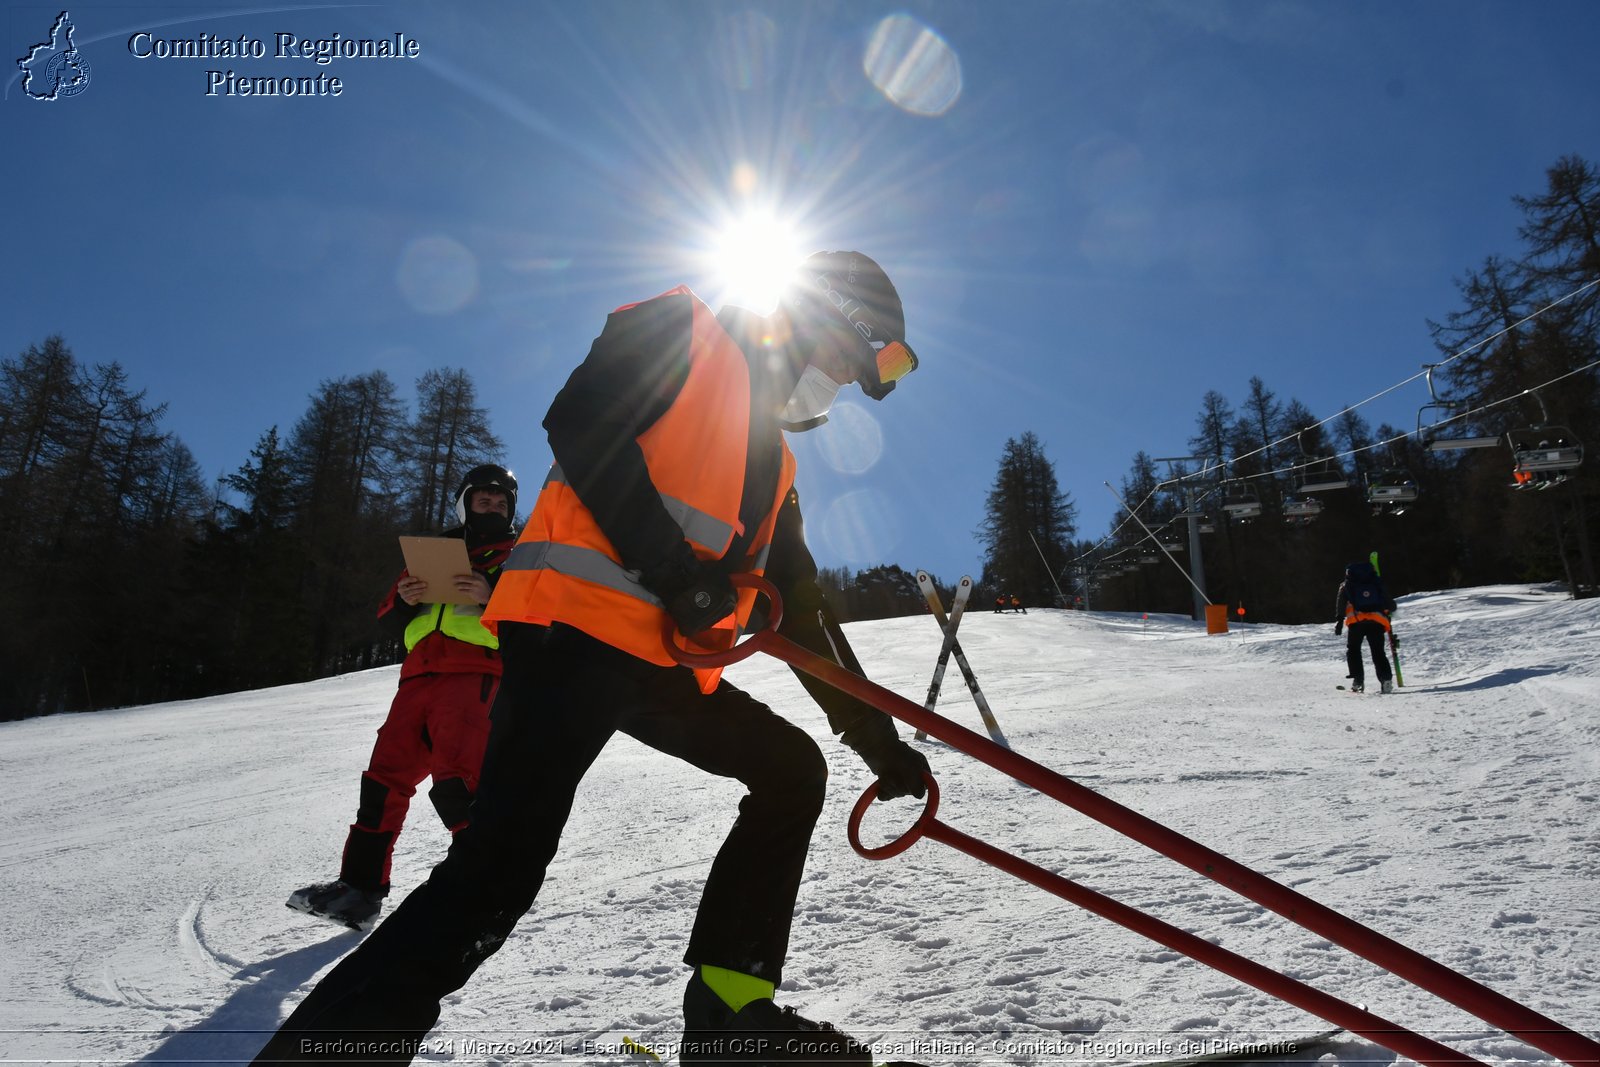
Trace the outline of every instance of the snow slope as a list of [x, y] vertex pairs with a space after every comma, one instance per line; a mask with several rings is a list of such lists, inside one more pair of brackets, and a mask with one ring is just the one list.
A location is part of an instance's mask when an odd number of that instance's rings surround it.
[[[1392, 697], [1340, 693], [1343, 642], [1325, 626], [1257, 626], [1217, 637], [1185, 618], [1090, 613], [968, 614], [962, 643], [1013, 748], [1585, 1033], [1600, 1033], [1600, 654], [1600, 601], [1572, 602], [1547, 587], [1501, 586], [1407, 596], [1397, 617], [1408, 686]], [[7, 813], [0, 867], [6, 948], [0, 955], [0, 1062], [217, 1063], [248, 1060], [276, 1024], [358, 937], [284, 908], [289, 890], [334, 875], [362, 768], [398, 676], [391, 667], [297, 686], [180, 703], [0, 725], [0, 809]], [[800, 901], [781, 1000], [895, 1051], [933, 1064], [1131, 1062], [1156, 1043], [1291, 1037], [1324, 1028], [1318, 1020], [931, 840], [881, 864], [859, 859], [844, 840], [846, 813], [869, 778], [782, 664], [758, 655], [729, 674], [821, 739], [835, 775]], [[704, 871], [733, 817], [739, 790], [618, 737], [590, 774], [541, 899], [502, 950], [447, 1004], [426, 1063], [640, 1063], [616, 1049], [625, 1035], [668, 1048], [678, 1034], [684, 948]], [[927, 742], [948, 824], [1495, 1064], [1546, 1062], [1548, 1057], [938, 742]], [[872, 678], [921, 703], [940, 642], [936, 625], [927, 617], [852, 624], [850, 634]], [[421, 793], [395, 859], [397, 893], [416, 886], [448, 842]], [[1342, 1063], [1392, 1062], [1393, 1053], [1347, 1038], [1300, 1058]], [[917, 810], [905, 801], [876, 806], [866, 825], [869, 843], [896, 836]], [[952, 666], [939, 710], [981, 732], [977, 713]]]

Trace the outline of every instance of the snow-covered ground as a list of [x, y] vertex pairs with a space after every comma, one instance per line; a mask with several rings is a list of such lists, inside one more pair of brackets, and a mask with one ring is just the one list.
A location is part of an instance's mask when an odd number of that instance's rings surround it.
[[[1326, 626], [1256, 626], [1213, 637], [1187, 618], [1090, 613], [968, 614], [961, 626], [964, 649], [1015, 749], [1592, 1037], [1600, 1022], [1600, 601], [1573, 602], [1545, 587], [1501, 586], [1407, 596], [1397, 616], [1407, 686], [1392, 697], [1341, 693], [1343, 642]], [[295, 686], [195, 701], [0, 725], [0, 910], [0, 1061], [224, 1063], [245, 1059], [357, 936], [284, 908], [289, 890], [334, 875], [364, 762], [397, 680], [394, 667]], [[835, 776], [800, 898], [781, 1001], [927, 1064], [1131, 1062], [1138, 1043], [1281, 1038], [1323, 1029], [1324, 1023], [931, 840], [885, 863], [861, 860], [845, 842], [846, 813], [869, 778], [782, 664], [758, 655], [729, 675], [822, 739]], [[704, 872], [733, 815], [739, 791], [618, 736], [589, 776], [541, 898], [507, 944], [445, 1008], [427, 1063], [640, 1063], [612, 1049], [626, 1036], [666, 1048], [678, 1036], [684, 946]], [[1535, 1063], [1548, 1057], [936, 741], [927, 743], [948, 824], [1492, 1063]], [[940, 643], [936, 624], [926, 617], [852, 624], [850, 634], [872, 678], [921, 703]], [[448, 840], [420, 793], [394, 865], [397, 894], [416, 886]], [[1343, 1063], [1393, 1061], [1391, 1052], [1348, 1038], [1301, 1057]], [[915, 817], [914, 801], [874, 806], [865, 836], [883, 842]], [[939, 711], [981, 731], [977, 712], [952, 666]], [[529, 1056], [497, 1052], [495, 1042], [531, 1042]]]

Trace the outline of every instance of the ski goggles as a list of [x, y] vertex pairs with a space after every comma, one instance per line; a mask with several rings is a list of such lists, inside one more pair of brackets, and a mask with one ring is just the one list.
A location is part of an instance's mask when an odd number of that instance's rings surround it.
[[898, 340], [885, 343], [876, 347], [872, 366], [876, 379], [875, 385], [882, 392], [874, 392], [865, 376], [862, 380], [864, 390], [875, 399], [880, 399], [895, 387], [896, 383], [918, 367], [918, 358], [908, 344]]
[[896, 383], [918, 367], [919, 361], [911, 346], [902, 339], [881, 340], [887, 331], [878, 324], [874, 316], [846, 282], [831, 272], [814, 276], [815, 292], [802, 298], [801, 305], [808, 312], [822, 304], [832, 309], [832, 315], [823, 310], [822, 315], [830, 333], [840, 339], [849, 362], [863, 391], [874, 400], [881, 400], [893, 390]]

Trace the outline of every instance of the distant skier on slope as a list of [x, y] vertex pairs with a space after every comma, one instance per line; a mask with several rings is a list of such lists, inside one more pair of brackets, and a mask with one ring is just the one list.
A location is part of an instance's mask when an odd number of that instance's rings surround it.
[[473, 604], [430, 603], [426, 581], [402, 572], [377, 612], [380, 625], [402, 636], [408, 653], [401, 667], [399, 688], [379, 732], [367, 770], [361, 776], [359, 805], [344, 846], [339, 878], [296, 890], [287, 900], [288, 907], [364, 930], [373, 926], [389, 889], [393, 851], [417, 785], [431, 774], [429, 797], [445, 826], [454, 833], [466, 826], [489, 732], [489, 711], [502, 675], [498, 638], [481, 624], [481, 614], [514, 541], [517, 482], [508, 469], [488, 463], [468, 471], [456, 496], [455, 511], [459, 524], [442, 535], [465, 539], [472, 572], [456, 578], [456, 590], [472, 598]]
[[1352, 692], [1364, 692], [1364, 664], [1360, 645], [1364, 639], [1369, 647], [1382, 693], [1393, 693], [1392, 669], [1384, 647], [1385, 637], [1390, 628], [1390, 615], [1397, 606], [1388, 595], [1378, 574], [1369, 561], [1349, 563], [1337, 592], [1335, 635], [1347, 630], [1347, 662]]
[[[305, 997], [256, 1062], [345, 1059], [407, 1064], [439, 1017], [441, 1000], [460, 988], [501, 945], [538, 895], [584, 775], [616, 732], [747, 788], [737, 818], [711, 866], [684, 959], [693, 969], [685, 993], [680, 1065], [819, 1062], [871, 1067], [871, 1050], [845, 1034], [774, 1004], [813, 828], [824, 806], [828, 763], [807, 733], [710, 670], [678, 667], [663, 648], [663, 630], [672, 627], [701, 650], [725, 648], [755, 610], [755, 593], [734, 590], [730, 574], [763, 571], [784, 596], [783, 634], [857, 673], [861, 668], [820, 593], [794, 487], [795, 460], [782, 435], [820, 425], [842, 386], [855, 383], [879, 401], [918, 363], [907, 344], [901, 300], [880, 266], [858, 252], [829, 252], [804, 260], [775, 312], [713, 311], [685, 287], [616, 310], [543, 419], [556, 461], [484, 615], [502, 641], [504, 676], [472, 819], [427, 881]], [[888, 714], [802, 675], [833, 729], [878, 778], [880, 799], [926, 795], [927, 758], [900, 739]]]

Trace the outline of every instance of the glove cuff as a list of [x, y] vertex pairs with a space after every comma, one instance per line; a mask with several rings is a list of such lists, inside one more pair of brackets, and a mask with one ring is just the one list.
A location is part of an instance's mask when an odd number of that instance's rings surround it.
[[862, 756], [875, 755], [899, 740], [893, 721], [887, 714], [878, 712], [864, 716], [859, 722], [843, 731], [840, 736], [843, 743]]

